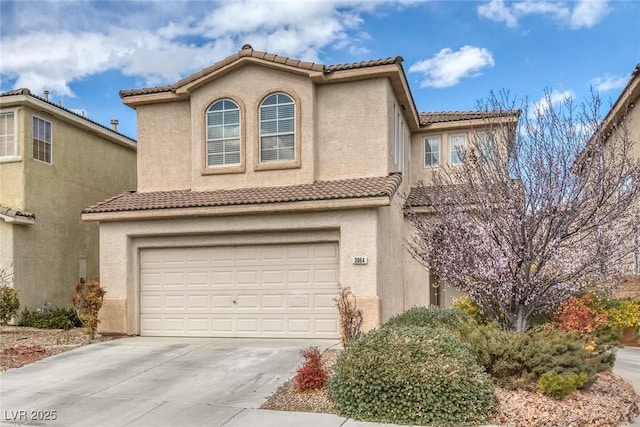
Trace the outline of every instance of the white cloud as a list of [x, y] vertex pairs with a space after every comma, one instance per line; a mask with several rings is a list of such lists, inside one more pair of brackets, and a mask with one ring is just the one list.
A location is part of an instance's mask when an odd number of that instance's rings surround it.
[[531, 117], [535, 117], [537, 114], [544, 115], [544, 113], [552, 107], [557, 106], [575, 98], [575, 94], [570, 90], [562, 91], [553, 90], [548, 92], [537, 101], [533, 103], [532, 107], [529, 111]]
[[482, 17], [498, 22], [505, 22], [506, 25], [511, 28], [516, 27], [518, 23], [518, 19], [511, 9], [506, 6], [503, 0], [492, 0], [487, 3], [478, 6], [478, 14]]
[[575, 29], [582, 28], [591, 28], [601, 21], [608, 12], [609, 11], [607, 1], [603, 0], [579, 0], [573, 11], [571, 18], [571, 27]]
[[477, 11], [481, 17], [498, 22], [504, 22], [508, 27], [513, 28], [517, 27], [521, 19], [530, 15], [541, 15], [568, 26], [573, 29], [586, 28], [591, 28], [601, 21], [609, 11], [608, 0], [580, 0], [573, 2], [557, 2], [530, 0], [507, 2], [503, 0], [490, 0], [489, 2], [479, 5]]
[[363, 15], [383, 6], [396, 5], [404, 7], [412, 3], [405, 0], [366, 2], [355, 0], [332, 0], [308, 2], [285, 0], [246, 0], [218, 2], [190, 1], [159, 2], [90, 2], [78, 0], [61, 2], [39, 2], [37, 8], [31, 7], [30, 2], [14, 2], [4, 5], [0, 24], [3, 29], [0, 56], [3, 60], [0, 74], [3, 81], [12, 81], [14, 87], [28, 87], [37, 94], [46, 88], [59, 96], [74, 96], [69, 83], [116, 68], [127, 75], [139, 78], [141, 85], [154, 85], [171, 83], [236, 51], [245, 43], [250, 43], [254, 48], [316, 62], [322, 50], [338, 48], [357, 56], [367, 51], [363, 44], [368, 36], [362, 29]]
[[620, 89], [624, 87], [629, 80], [629, 76], [615, 76], [607, 74], [602, 78], [598, 77], [591, 80], [591, 84], [597, 91], [601, 92], [605, 92], [616, 89]]
[[463, 47], [458, 51], [454, 51], [450, 48], [443, 49], [433, 57], [429, 59], [418, 61], [409, 68], [409, 72], [423, 74], [423, 79], [419, 87], [429, 87], [442, 88], [456, 85], [462, 78], [469, 77], [474, 77], [480, 75], [480, 70], [486, 67], [492, 67], [495, 63], [491, 52], [486, 49], [467, 45]]

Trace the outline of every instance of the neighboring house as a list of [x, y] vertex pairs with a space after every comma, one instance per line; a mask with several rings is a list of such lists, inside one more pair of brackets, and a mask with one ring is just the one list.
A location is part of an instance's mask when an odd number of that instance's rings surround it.
[[[637, 104], [640, 99], [640, 64], [638, 64], [632, 73], [629, 81], [615, 102], [605, 118], [603, 124], [608, 132], [613, 123], [617, 125], [617, 132], [623, 131], [627, 132], [627, 137], [635, 143], [632, 152], [632, 156], [637, 159], [640, 159], [640, 109]], [[640, 298], [640, 225], [639, 223], [634, 236], [630, 236], [631, 241], [630, 244], [635, 248], [629, 258], [627, 270], [629, 274], [621, 292], [621, 296], [632, 296], [636, 298]], [[640, 199], [638, 202], [638, 209], [640, 209]]]
[[128, 189], [134, 189], [136, 184], [136, 144], [134, 140], [34, 94], [26, 88], [0, 94], [0, 268], [13, 272], [13, 286], [18, 290], [21, 306], [32, 310], [42, 307], [45, 302], [55, 307], [70, 307], [74, 286], [78, 281], [99, 277], [98, 225], [81, 221], [81, 212], [86, 206]]
[[138, 111], [138, 188], [84, 209], [83, 219], [100, 223], [101, 280], [107, 291], [101, 322], [102, 332], [164, 336], [287, 337], [338, 337], [338, 315], [334, 300], [339, 284], [351, 287], [363, 312], [365, 331], [411, 306], [450, 302], [450, 295], [431, 291], [428, 274], [405, 250], [410, 227], [403, 217], [404, 200], [419, 181], [428, 181], [431, 169], [457, 160], [458, 147], [469, 147], [471, 131], [483, 123], [482, 114], [471, 112], [418, 114], [399, 57], [357, 63], [325, 66], [257, 51], [246, 45], [238, 53], [169, 86], [120, 91], [124, 103]]

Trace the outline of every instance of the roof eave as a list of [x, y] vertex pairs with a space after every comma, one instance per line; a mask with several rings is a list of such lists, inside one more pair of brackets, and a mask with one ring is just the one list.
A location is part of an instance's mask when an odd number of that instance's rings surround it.
[[245, 215], [298, 212], [309, 212], [333, 210], [376, 208], [390, 205], [391, 196], [378, 196], [374, 197], [324, 200], [256, 204], [203, 207], [155, 209], [111, 212], [82, 213], [82, 221], [98, 221], [103, 222], [133, 220], [149, 220], [191, 217]]
[[30, 216], [8, 215], [0, 213], [0, 219], [7, 223], [19, 225], [31, 225], [35, 224], [35, 218]]
[[49, 102], [40, 99], [32, 95], [27, 95], [19, 94], [0, 97], [0, 107], [5, 108], [22, 106], [26, 106], [40, 111], [49, 113], [66, 122], [75, 124], [117, 144], [137, 151], [136, 140], [110, 130], [105, 127], [87, 119], [67, 111]]

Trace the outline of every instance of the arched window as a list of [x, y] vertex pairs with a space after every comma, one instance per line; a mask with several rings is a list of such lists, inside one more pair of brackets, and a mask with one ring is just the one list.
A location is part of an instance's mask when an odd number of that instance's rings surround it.
[[213, 103], [208, 109], [206, 115], [206, 135], [207, 140], [206, 153], [206, 166], [211, 167], [231, 165], [238, 165], [241, 161], [240, 126], [240, 108], [235, 102], [229, 99], [222, 99]]
[[260, 162], [264, 163], [268, 162], [289, 161], [295, 160], [296, 156], [295, 149], [295, 102], [289, 95], [282, 93], [275, 93], [266, 97], [260, 105], [259, 111], [260, 131]]

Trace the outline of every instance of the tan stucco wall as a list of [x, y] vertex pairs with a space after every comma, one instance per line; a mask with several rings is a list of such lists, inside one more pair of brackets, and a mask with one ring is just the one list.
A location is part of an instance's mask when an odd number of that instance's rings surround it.
[[[139, 144], [138, 188], [141, 192], [178, 189], [205, 190], [307, 184], [313, 181], [387, 175], [391, 169], [399, 169], [390, 161], [391, 124], [389, 120], [391, 104], [394, 99], [388, 79], [383, 78], [334, 84], [316, 85], [306, 76], [253, 65], [246, 65], [194, 89], [187, 101], [142, 105], [137, 107]], [[280, 91], [290, 94], [297, 102], [297, 123], [300, 141], [300, 167], [265, 170], [256, 167], [259, 138], [258, 107], [266, 95]], [[203, 174], [205, 145], [205, 111], [211, 103], [222, 98], [232, 98], [241, 108], [241, 131], [243, 147], [244, 167], [229, 173], [217, 173], [221, 169], [207, 168]]]
[[51, 115], [25, 107], [23, 116], [26, 142], [32, 139], [32, 114], [52, 122], [52, 165], [32, 159], [32, 144], [25, 144], [22, 163], [24, 170], [24, 209], [36, 215], [36, 222], [32, 225], [13, 226], [15, 286], [20, 292], [22, 306], [32, 309], [41, 306], [45, 300], [59, 307], [70, 306], [73, 287], [79, 278], [80, 258], [86, 258], [87, 278], [99, 278], [98, 225], [81, 221], [81, 211], [86, 207], [123, 191], [135, 188], [135, 151], [102, 139], [98, 136], [61, 121]]
[[182, 190], [191, 188], [191, 172], [192, 156], [190, 144], [191, 121], [190, 105], [188, 101], [163, 104], [157, 104], [145, 105], [137, 107], [138, 134], [138, 163], [137, 167], [138, 185], [138, 191], [143, 192], [167, 190]]
[[0, 269], [5, 270], [5, 273], [13, 273], [12, 263], [13, 265], [13, 226], [0, 220]]
[[386, 78], [318, 86], [317, 92], [318, 111], [316, 125], [318, 138], [316, 147], [317, 165], [316, 179], [325, 180], [388, 175], [391, 135], [389, 116], [390, 104], [389, 84]]
[[[190, 171], [193, 190], [227, 189], [257, 186], [292, 185], [313, 183], [315, 164], [314, 152], [316, 109], [314, 99], [314, 85], [307, 77], [278, 70], [252, 65], [246, 65], [195, 90], [191, 96], [192, 126], [192, 162]], [[258, 111], [260, 104], [266, 96], [276, 92], [285, 92], [296, 101], [296, 125], [300, 140], [300, 167], [272, 170], [254, 170], [254, 165], [258, 163], [259, 129]], [[244, 143], [245, 173], [232, 173], [204, 175], [200, 172], [204, 166], [205, 116], [206, 109], [215, 101], [222, 98], [232, 98], [240, 105], [242, 126], [241, 137]]]
[[[345, 286], [350, 286], [358, 298], [362, 298], [365, 323], [379, 318], [379, 312], [374, 299], [378, 297], [377, 278], [379, 273], [378, 230], [378, 215], [376, 209], [334, 211], [301, 214], [255, 215], [228, 217], [208, 217], [174, 220], [160, 219], [156, 220], [101, 223], [101, 280], [107, 291], [107, 303], [102, 311], [103, 321], [101, 328], [102, 332], [134, 334], [139, 333], [138, 297], [139, 293], [138, 256], [140, 248], [152, 247], [203, 246], [334, 241], [339, 243], [339, 282]], [[367, 265], [352, 265], [352, 257], [366, 255], [369, 261]]]

